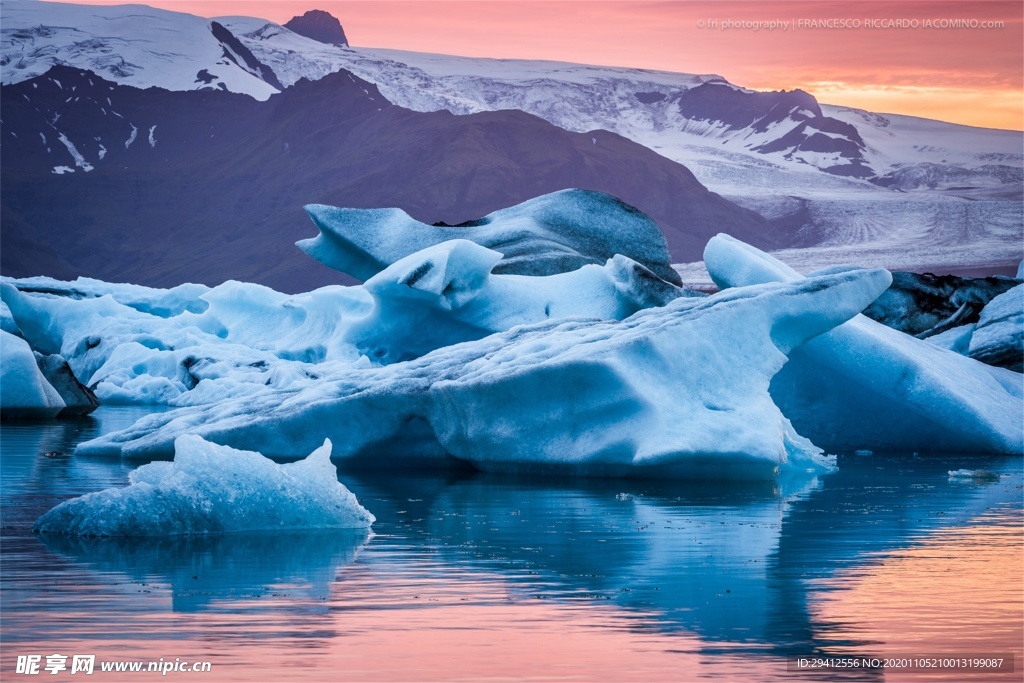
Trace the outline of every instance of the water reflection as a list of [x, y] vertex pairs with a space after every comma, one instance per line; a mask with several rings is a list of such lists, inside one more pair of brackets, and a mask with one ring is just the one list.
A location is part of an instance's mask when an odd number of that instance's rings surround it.
[[654, 616], [644, 626], [668, 632], [697, 632], [712, 653], [718, 643], [781, 655], [804, 654], [854, 642], [828, 636], [828, 626], [814, 623], [809, 606], [809, 582], [849, 567], [880, 562], [881, 555], [920, 541], [939, 528], [964, 524], [989, 510], [1020, 506], [1021, 465], [1016, 459], [967, 460], [971, 467], [984, 467], [1002, 475], [993, 482], [950, 480], [946, 471], [960, 467], [965, 460], [851, 456], [842, 462], [840, 472], [807, 485], [804, 490], [782, 498], [770, 489], [577, 480], [567, 484], [480, 476], [454, 481], [416, 481], [416, 489], [404, 489], [401, 480], [382, 481], [362, 478], [348, 482], [378, 517], [378, 527], [393, 525], [398, 533], [417, 537], [447, 565], [499, 572], [522, 587], [517, 598], [543, 597], [554, 600], [598, 600]]
[[190, 612], [213, 609], [224, 611], [238, 608], [237, 602], [257, 599], [295, 597], [301, 603], [327, 600], [340, 567], [353, 561], [370, 536], [367, 532], [355, 529], [305, 532], [227, 534], [206, 536], [155, 538], [86, 538], [44, 534], [39, 538], [49, 550], [63, 555], [93, 571], [120, 575], [139, 585], [159, 584], [170, 588], [174, 612]]
[[[606, 669], [619, 660], [636, 679], [661, 680], [679, 664], [728, 679], [788, 677], [782, 655], [873, 649], [886, 635], [887, 623], [866, 612], [913, 594], [891, 610], [904, 625], [928, 621], [943, 638], [930, 643], [925, 632], [912, 644], [928, 655], [957, 649], [958, 626], [943, 614], [949, 589], [960, 585], [936, 573], [978, 572], [978, 555], [991, 558], [983, 571], [999, 579], [973, 586], [970, 604], [959, 605], [954, 618], [973, 627], [961, 640], [965, 647], [1022, 631], [1022, 616], [1004, 607], [1016, 599], [1004, 586], [1024, 581], [1020, 532], [1024, 477], [1020, 458], [853, 456], [840, 458], [840, 472], [795, 486], [686, 484], [674, 482], [530, 479], [466, 473], [411, 477], [342, 473], [341, 479], [377, 517], [372, 538], [333, 533], [248, 534], [198, 538], [112, 540], [35, 537], [28, 530], [41, 512], [72, 495], [124, 483], [130, 466], [117, 461], [41, 455], [93, 434], [63, 425], [19, 431], [3, 425], [3, 482], [2, 623], [5, 637], [22, 642], [61, 642], [92, 638], [116, 647], [145, 651], [144, 638], [181, 643], [246, 667], [261, 657], [319, 667], [360, 665], [362, 678], [412, 677], [434, 664], [434, 678], [507, 672], [536, 675], [521, 659], [523, 652], [573, 673], [560, 651], [536, 653], [545, 642], [561, 637], [593, 665], [585, 670], [625, 679], [624, 669]], [[995, 479], [950, 479], [946, 472], [963, 468], [992, 470]], [[999, 623], [970, 613], [1003, 605]], [[477, 662], [454, 673], [445, 662]], [[879, 679], [878, 671], [857, 673], [846, 678]], [[62, 613], [71, 603], [78, 609], [76, 621]], [[1002, 538], [1002, 550], [990, 552], [991, 538]], [[899, 590], [878, 579], [898, 576]]]

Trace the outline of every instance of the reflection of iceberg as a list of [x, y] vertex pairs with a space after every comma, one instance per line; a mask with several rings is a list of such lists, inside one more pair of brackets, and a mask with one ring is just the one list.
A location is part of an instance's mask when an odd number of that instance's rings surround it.
[[121, 573], [136, 583], [169, 584], [174, 612], [234, 608], [238, 602], [261, 598], [291, 601], [323, 600], [328, 597], [339, 567], [351, 562], [369, 537], [365, 530], [318, 531], [233, 534], [227, 535], [138, 539], [114, 538], [87, 538], [58, 535], [45, 535], [40, 537], [48, 549], [89, 566], [93, 571]]
[[[398, 524], [432, 547], [440, 547], [441, 566], [502, 573], [515, 597], [532, 599], [539, 593], [552, 600], [603, 600], [656, 618], [635, 621], [636, 627], [694, 632], [707, 642], [707, 649], [744, 647], [752, 652], [805, 654], [831, 644], [828, 624], [815, 623], [808, 605], [809, 581], [851, 567], [876, 562], [879, 555], [911, 545], [935, 530], [978, 517], [991, 507], [1020, 504], [1021, 464], [1013, 460], [977, 460], [977, 465], [1008, 475], [995, 482], [968, 484], [950, 481], [946, 472], [959, 460], [846, 458], [838, 471], [789, 496], [779, 497], [770, 485], [686, 486], [668, 482], [579, 480], [560, 484], [482, 475], [429, 485], [421, 478], [412, 484], [359, 477], [350, 483], [363, 500], [372, 500], [380, 525]], [[378, 558], [369, 553], [362, 559], [372, 565]]]

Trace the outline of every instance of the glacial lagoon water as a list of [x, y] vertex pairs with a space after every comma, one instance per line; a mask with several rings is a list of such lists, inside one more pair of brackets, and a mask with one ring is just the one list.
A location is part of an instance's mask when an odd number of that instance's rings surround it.
[[[1020, 680], [1024, 669], [1024, 473], [1020, 458], [916, 457], [911, 454], [842, 455], [839, 472], [796, 487], [765, 485], [730, 487], [650, 481], [539, 480], [466, 473], [441, 476], [341, 474], [341, 479], [377, 518], [371, 534], [317, 532], [139, 540], [36, 537], [29, 528], [42, 513], [65, 498], [125, 483], [134, 463], [69, 455], [77, 442], [133, 422], [144, 409], [103, 407], [90, 420], [45, 424], [1, 425], [2, 536], [0, 540], [0, 679], [33, 679], [15, 675], [18, 655], [68, 655], [96, 654], [94, 675], [40, 672], [43, 680], [137, 680], [156, 678], [217, 681], [534, 680], [544, 681], [827, 680]], [[793, 657], [906, 658], [976, 656], [1014, 658], [1013, 670], [981, 672], [880, 669], [796, 671]], [[211, 662], [209, 673], [102, 673], [100, 662]], [[950, 479], [950, 469], [989, 470], [994, 476]]]

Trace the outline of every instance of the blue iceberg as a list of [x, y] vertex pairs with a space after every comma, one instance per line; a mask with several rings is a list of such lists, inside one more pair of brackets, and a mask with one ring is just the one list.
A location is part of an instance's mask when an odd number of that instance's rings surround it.
[[375, 518], [359, 504], [354, 495], [338, 482], [336, 468], [330, 461], [331, 445], [329, 441], [301, 461], [280, 465], [254, 452], [245, 452], [207, 442], [197, 436], [183, 435], [174, 441], [175, 457], [174, 462], [153, 462], [139, 467], [129, 474], [130, 486], [103, 490], [66, 501], [43, 515], [33, 527], [34, 532], [107, 537], [140, 537], [313, 529], [367, 529]]
[[890, 284], [887, 270], [835, 274], [799, 282], [745, 288], [707, 298], [678, 298], [663, 307], [643, 310], [624, 320], [570, 319], [524, 325], [474, 341], [443, 347], [416, 359], [389, 365], [349, 369], [297, 390], [268, 392], [148, 417], [132, 427], [81, 445], [77, 452], [145, 458], [168, 456], [180, 434], [197, 433], [209, 440], [238, 448], [259, 449], [275, 457], [296, 457], [327, 435], [336, 445], [334, 455], [351, 466], [394, 467], [453, 465], [461, 461], [486, 470], [544, 471], [575, 474], [771, 480], [782, 471], [827, 471], [833, 466], [820, 450], [796, 432], [768, 394], [769, 382], [797, 346], [856, 315]]
[[[918, 451], [955, 451], [1001, 454], [1024, 454], [1024, 378], [1018, 373], [985, 364], [897, 331], [860, 315], [794, 351], [786, 365], [772, 381], [771, 395], [782, 411], [805, 436], [826, 449], [858, 449]], [[704, 255], [707, 268], [719, 288], [744, 287], [770, 282], [805, 282], [810, 281], [772, 256], [721, 233], [708, 242]]]

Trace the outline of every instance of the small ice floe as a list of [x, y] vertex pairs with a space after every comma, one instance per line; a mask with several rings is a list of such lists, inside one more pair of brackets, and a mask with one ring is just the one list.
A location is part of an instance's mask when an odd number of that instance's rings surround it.
[[854, 451], [855, 455], [864, 457], [868, 456], [872, 456], [874, 454], [872, 450], [868, 449], [859, 449]]
[[302, 461], [280, 465], [256, 452], [242, 451], [211, 443], [195, 435], [184, 435], [175, 440], [175, 461], [147, 463], [130, 473], [128, 487], [108, 489], [65, 501], [42, 516], [32, 528], [37, 532], [75, 535], [142, 537], [301, 529], [366, 529], [376, 520], [337, 479], [337, 470], [330, 460], [331, 444], [329, 440]]
[[1000, 474], [988, 470], [980, 469], [976, 470], [960, 469], [955, 471], [949, 471], [948, 474], [950, 479], [960, 480], [989, 481], [999, 480]]

